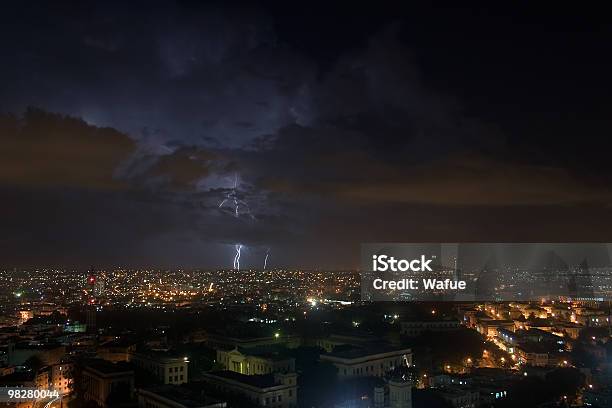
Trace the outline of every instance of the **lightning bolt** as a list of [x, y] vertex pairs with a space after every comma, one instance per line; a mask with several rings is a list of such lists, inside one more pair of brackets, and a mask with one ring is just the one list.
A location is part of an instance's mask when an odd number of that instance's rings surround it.
[[269, 258], [269, 250], [270, 252], [269, 248], [266, 252], [265, 258], [264, 261], [263, 269], [265, 270], [267, 266], [268, 256]]
[[223, 208], [226, 204], [226, 203], [230, 202], [229, 206], [232, 207], [232, 213], [235, 218], [239, 218], [243, 214], [248, 215], [251, 219], [255, 219], [251, 212], [250, 208], [247, 202], [241, 199], [240, 199], [238, 191], [239, 178], [236, 172], [234, 179], [233, 187], [226, 194], [223, 200], [219, 203], [218, 208]]
[[236, 244], [235, 247], [236, 253], [234, 259], [234, 263], [233, 265], [235, 270], [240, 270], [240, 260], [242, 245], [240, 244]]
[[239, 216], [238, 202], [236, 194], [236, 190], [238, 185], [238, 175], [239, 174], [235, 173], [234, 185], [233, 190], [233, 198], [235, 209], [235, 217], [238, 218]]
[[[240, 218], [244, 215], [248, 216], [250, 219], [255, 220], [255, 218], [251, 212], [249, 204], [244, 200], [242, 198], [238, 190], [239, 181], [239, 177], [238, 173], [235, 173], [232, 187], [226, 193], [224, 197], [218, 205], [219, 210], [225, 207], [230, 210], [232, 215], [236, 218]], [[235, 244], [235, 248], [236, 252], [234, 257], [233, 266], [234, 270], [240, 270], [240, 258], [243, 245], [241, 244]], [[267, 255], [266, 257], [266, 264], [267, 262]]]

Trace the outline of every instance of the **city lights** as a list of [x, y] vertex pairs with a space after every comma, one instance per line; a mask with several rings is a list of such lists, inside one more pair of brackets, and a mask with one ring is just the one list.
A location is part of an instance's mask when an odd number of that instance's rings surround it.
[[605, 242], [612, 228], [612, 80], [612, 20], [604, 4], [538, 2], [434, 5], [411, 2], [235, 2], [154, 1], [138, 2], [4, 1], [0, 15], [0, 202], [0, 406], [15, 408], [531, 408], [612, 408], [612, 242]]

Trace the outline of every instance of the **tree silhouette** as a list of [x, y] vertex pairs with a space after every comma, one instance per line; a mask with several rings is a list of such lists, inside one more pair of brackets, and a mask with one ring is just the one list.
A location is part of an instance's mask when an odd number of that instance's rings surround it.
[[31, 356], [25, 360], [24, 365], [36, 372], [45, 365], [41, 358], [37, 355], [33, 355]]

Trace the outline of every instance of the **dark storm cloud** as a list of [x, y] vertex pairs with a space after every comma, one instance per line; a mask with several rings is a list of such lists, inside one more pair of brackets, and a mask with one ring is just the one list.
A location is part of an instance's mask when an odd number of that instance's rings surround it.
[[170, 154], [159, 157], [141, 178], [156, 181], [167, 188], [185, 190], [191, 191], [195, 188], [198, 181], [209, 174], [211, 170], [210, 168], [218, 158], [214, 154], [193, 148], [181, 148]]
[[[319, 195], [349, 206], [358, 202], [362, 205], [373, 205], [387, 203], [488, 206], [527, 205], [568, 205], [584, 203], [607, 205], [612, 196], [608, 185], [602, 181], [594, 182], [578, 176], [564, 168], [533, 165], [470, 153], [449, 154], [439, 159], [400, 167], [395, 161], [377, 160], [361, 151], [318, 152], [312, 156], [304, 156], [304, 150], [296, 149], [302, 153], [279, 174], [266, 161], [259, 163], [265, 168], [259, 170], [259, 174], [268, 174], [261, 180], [261, 187], [273, 191], [296, 196]], [[311, 173], [318, 176], [304, 180], [299, 173], [303, 168], [313, 168]]]
[[0, 181], [3, 185], [29, 188], [44, 187], [76, 188], [113, 190], [125, 188], [126, 184], [115, 176], [115, 169], [135, 151], [135, 143], [125, 135], [111, 128], [99, 128], [88, 125], [82, 120], [49, 113], [35, 109], [29, 109], [21, 119], [11, 114], [0, 116], [0, 143], [2, 150], [0, 165]]
[[[581, 146], [551, 136], [523, 135], [469, 111], [457, 97], [431, 86], [416, 54], [406, 44], [403, 24], [386, 23], [363, 39], [339, 48], [325, 63], [295, 41], [287, 43], [274, 18], [262, 10], [160, 5], [141, 7], [111, 3], [100, 6], [17, 7], [0, 16], [0, 44], [6, 64], [0, 65], [0, 109], [18, 116], [2, 118], [0, 178], [4, 212], [2, 252], [17, 262], [41, 261], [230, 266], [235, 243], [245, 244], [245, 264], [258, 265], [269, 247], [276, 264], [354, 266], [360, 241], [570, 240], [607, 239], [602, 231], [610, 226], [610, 169], [599, 160], [589, 164], [588, 153], [601, 139], [598, 126], [581, 135]], [[71, 118], [31, 110], [20, 116], [30, 104]], [[233, 198], [244, 202], [237, 217], [232, 206]]]
[[[163, 145], [182, 144], [206, 145], [212, 142], [228, 146], [240, 146], [262, 134], [273, 133], [281, 126], [308, 118], [302, 109], [304, 95], [301, 87], [312, 73], [309, 62], [277, 42], [269, 20], [259, 13], [250, 11], [222, 10], [212, 7], [194, 12], [175, 6], [155, 7], [140, 14], [141, 9], [128, 5], [113, 4], [106, 7], [102, 5], [86, 13], [91, 20], [86, 24], [59, 9], [44, 17], [48, 10], [25, 10], [5, 14], [2, 43], [3, 54], [14, 63], [3, 65], [0, 71], [8, 86], [3, 91], [2, 106], [7, 110], [20, 111], [29, 105], [43, 106], [51, 110], [72, 114], [96, 125], [112, 126], [138, 140], [143, 148], [158, 153], [168, 152]], [[51, 27], [50, 22], [34, 30], [44, 30], [44, 37], [28, 35], [16, 42], [12, 30], [25, 31], [25, 23], [44, 19], [63, 21], [62, 28]]]
[[[2, 253], [13, 262], [30, 265], [36, 264], [36, 259], [43, 259], [47, 262], [70, 264], [78, 263], [127, 264], [199, 265], [203, 259], [222, 266], [227, 259], [216, 246], [227, 249], [238, 241], [264, 247], [274, 233], [287, 242], [292, 240], [292, 233], [286, 229], [282, 216], [272, 214], [259, 208], [255, 199], [252, 208], [257, 214], [257, 221], [247, 217], [235, 218], [231, 210], [219, 209], [218, 203], [230, 190], [222, 177], [218, 188], [208, 186], [205, 191], [198, 191], [196, 183], [224, 165], [223, 156], [191, 148], [180, 148], [173, 153], [154, 159], [143, 173], [133, 174], [119, 170], [135, 152], [135, 144], [128, 136], [112, 129], [92, 127], [81, 120], [30, 108], [21, 118], [6, 114], [0, 118], [0, 141], [4, 148], [0, 157], [2, 209], [3, 217], [0, 226], [3, 232]], [[241, 183], [239, 198], [258, 198], [257, 192]], [[177, 253], [181, 256], [182, 262], [176, 262]]]

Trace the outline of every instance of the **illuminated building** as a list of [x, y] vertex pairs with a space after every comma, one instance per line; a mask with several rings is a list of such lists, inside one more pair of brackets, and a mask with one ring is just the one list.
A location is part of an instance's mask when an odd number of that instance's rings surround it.
[[73, 381], [72, 374], [73, 367], [72, 364], [62, 363], [55, 364], [47, 368], [47, 370], [49, 373], [49, 382], [48, 387], [44, 388], [50, 388], [56, 390], [61, 394], [68, 394], [72, 392], [72, 385]]
[[493, 338], [497, 336], [498, 329], [502, 328], [508, 330], [513, 330], [515, 326], [514, 321], [510, 320], [499, 320], [486, 318], [484, 319], [480, 319], [476, 327], [477, 331], [486, 336], [490, 338]]
[[32, 310], [20, 310], [19, 313], [20, 324], [22, 324], [34, 317], [34, 314]]
[[518, 345], [515, 349], [520, 363], [530, 366], [539, 367], [546, 367], [554, 364], [554, 361], [550, 358], [549, 349], [547, 346], [539, 343], [529, 343]]
[[275, 373], [284, 372], [282, 373], [295, 372], [295, 359], [286, 355], [281, 348], [256, 347], [254, 348], [235, 348], [231, 350], [217, 350], [217, 361], [225, 366], [227, 370], [249, 375], [253, 375]]

